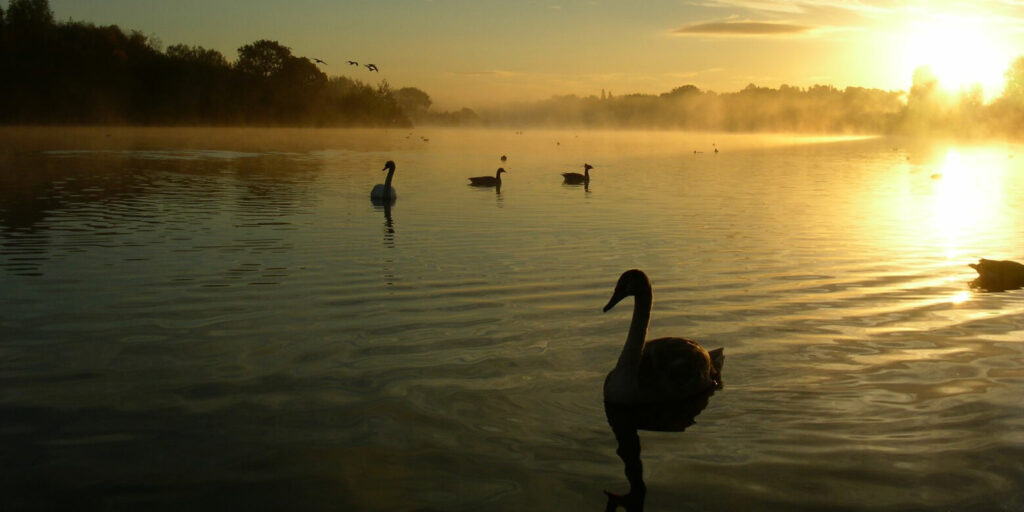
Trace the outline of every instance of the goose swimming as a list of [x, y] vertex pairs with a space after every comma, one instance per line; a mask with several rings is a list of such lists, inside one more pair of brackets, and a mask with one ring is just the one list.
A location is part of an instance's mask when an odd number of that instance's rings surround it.
[[584, 166], [584, 172], [583, 174], [572, 172], [568, 172], [562, 173], [565, 184], [580, 184], [589, 183], [589, 170], [593, 169], [593, 166], [585, 163]]
[[494, 177], [488, 176], [472, 177], [468, 178], [471, 186], [488, 187], [501, 187], [501, 174], [507, 172], [502, 168], [498, 168]]
[[607, 375], [604, 385], [604, 399], [606, 404], [634, 405], [691, 400], [721, 387], [722, 383], [721, 372], [724, 359], [723, 349], [719, 348], [709, 352], [694, 341], [681, 338], [663, 338], [645, 341], [653, 300], [652, 287], [645, 273], [634, 269], [625, 272], [620, 276], [612, 296], [603, 311], [607, 312], [625, 297], [634, 296], [634, 311], [627, 338], [615, 368]]
[[370, 196], [372, 200], [395, 200], [397, 197], [396, 191], [391, 185], [395, 171], [395, 162], [388, 160], [382, 170], [383, 171], [387, 169], [388, 173], [384, 183], [375, 185], [372, 190]]

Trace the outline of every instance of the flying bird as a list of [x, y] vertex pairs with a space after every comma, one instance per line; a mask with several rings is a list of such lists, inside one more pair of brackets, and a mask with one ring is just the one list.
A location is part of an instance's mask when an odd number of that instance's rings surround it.
[[367, 64], [364, 66], [368, 68], [367, 69], [374, 72], [378, 72], [379, 71], [376, 65], [371, 63], [372, 64]]
[[328, 64], [324, 61], [318, 58], [314, 58], [314, 60], [315, 62], [321, 64], [326, 65]]
[[349, 60], [347, 61], [350, 66], [359, 66], [359, 63], [356, 61]]

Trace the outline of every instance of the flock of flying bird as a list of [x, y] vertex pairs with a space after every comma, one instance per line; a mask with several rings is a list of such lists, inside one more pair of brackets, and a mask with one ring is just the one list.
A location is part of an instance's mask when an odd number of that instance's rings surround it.
[[[375, 72], [379, 72], [378, 68], [375, 64], [371, 63], [362, 66], [365, 67], [370, 71]], [[313, 58], [314, 62], [323, 65], [328, 65], [324, 60], [317, 58]], [[347, 63], [351, 66], [360, 66], [359, 62], [351, 60], [348, 60]]]

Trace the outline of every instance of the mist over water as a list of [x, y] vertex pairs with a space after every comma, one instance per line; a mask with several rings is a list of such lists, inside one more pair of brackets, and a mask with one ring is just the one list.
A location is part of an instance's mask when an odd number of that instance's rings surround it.
[[[604, 507], [603, 489], [625, 491], [626, 483], [602, 405], [601, 386], [625, 339], [631, 303], [600, 313], [622, 270], [645, 269], [655, 288], [650, 338], [682, 335], [725, 350], [724, 385], [685, 434], [641, 432], [648, 510], [1018, 510], [1024, 506], [1024, 410], [1024, 292], [982, 293], [967, 289], [978, 257], [1024, 260], [1024, 149], [1020, 145], [939, 143], [887, 138], [813, 138], [657, 132], [449, 130], [4, 129], [0, 134], [0, 469], [5, 508], [276, 508], [380, 510], [592, 510]], [[368, 200], [386, 159], [396, 161], [397, 202], [387, 209]], [[468, 187], [469, 176], [492, 175], [499, 166], [507, 169], [500, 191]], [[588, 187], [562, 185], [560, 172], [581, 172], [584, 162], [594, 165]]]

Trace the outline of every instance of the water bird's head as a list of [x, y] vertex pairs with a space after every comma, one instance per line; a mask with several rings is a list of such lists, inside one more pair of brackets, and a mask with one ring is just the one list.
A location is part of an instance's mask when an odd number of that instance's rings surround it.
[[608, 303], [604, 306], [603, 311], [607, 312], [623, 299], [629, 296], [634, 296], [640, 293], [650, 294], [651, 286], [649, 279], [643, 271], [636, 269], [632, 269], [625, 272], [620, 276], [613, 293]]
[[585, 171], [587, 171], [593, 169], [594, 167], [589, 164], [585, 163], [584, 165]]
[[506, 171], [502, 168], [498, 168], [496, 174], [497, 175], [499, 175], [503, 173], [504, 173], [508, 172]]
[[382, 171], [394, 171], [396, 166], [394, 162], [390, 160], [385, 163], [384, 169], [383, 167]]

